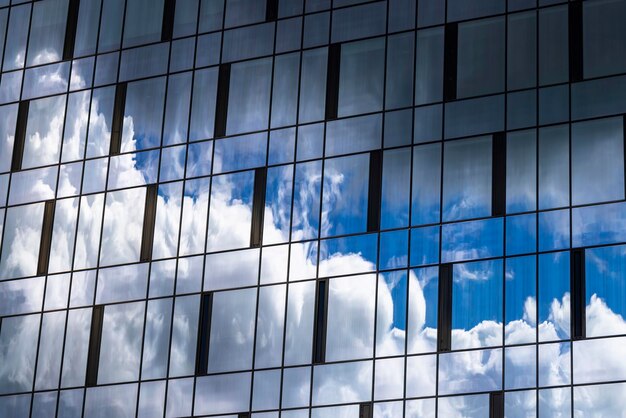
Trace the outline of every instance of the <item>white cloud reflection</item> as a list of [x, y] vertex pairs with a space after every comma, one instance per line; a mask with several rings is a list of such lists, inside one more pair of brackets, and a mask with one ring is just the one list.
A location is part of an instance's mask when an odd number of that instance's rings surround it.
[[[430, 353], [435, 346], [436, 329], [427, 325], [428, 298], [425, 294], [426, 280], [410, 270], [407, 278], [409, 299], [407, 327], [400, 327], [394, 319], [395, 304], [399, 302], [392, 285], [378, 277], [377, 302], [374, 276], [368, 275], [331, 279], [331, 308], [329, 314], [333, 319], [327, 351], [341, 359], [370, 358], [375, 343], [378, 355], [403, 354], [406, 337], [409, 353]], [[158, 223], [154, 246], [156, 254], [175, 256], [177, 237], [181, 234], [180, 254], [203, 253], [205, 238], [209, 249], [244, 248], [249, 245], [251, 206], [235, 196], [238, 184], [215, 180], [210, 205], [210, 220], [206, 238], [209, 192], [205, 184], [189, 187], [181, 197], [182, 187], [158, 195]], [[539, 361], [539, 384], [550, 385], [568, 384], [572, 373], [576, 383], [590, 383], [606, 378], [606, 369], [618, 380], [626, 377], [622, 346], [615, 341], [581, 342], [574, 343], [575, 371], [569, 371], [571, 352], [558, 343], [541, 346]], [[445, 377], [442, 393], [459, 394], [480, 390], [499, 390], [502, 376], [502, 348], [494, 348], [442, 356], [440, 375]], [[312, 401], [314, 405], [371, 400], [372, 361], [367, 360], [348, 364], [316, 366]], [[19, 215], [9, 213], [1, 270], [2, 278], [33, 274], [40, 234], [41, 204], [22, 207]], [[108, 198], [105, 212], [116, 220], [111, 226], [105, 222], [104, 238], [113, 240], [107, 247], [104, 262], [137, 261], [142, 216], [126, 217], [128, 210], [143, 207], [143, 194], [118, 192], [113, 200]], [[314, 278], [318, 269], [328, 276], [369, 272], [376, 266], [359, 252], [335, 251], [318, 261], [311, 243], [292, 243], [290, 249], [290, 278]], [[311, 342], [314, 287], [311, 282], [293, 283], [289, 285], [288, 311], [286, 327], [286, 349], [295, 354], [285, 360], [297, 364], [309, 363]], [[3, 390], [28, 386], [35, 366], [21, 350], [32, 346], [35, 336], [29, 327], [11, 327], [4, 322], [0, 339], [0, 385]], [[74, 267], [96, 266], [104, 199], [98, 197], [82, 198]], [[626, 408], [626, 391], [622, 385], [575, 388], [575, 416], [619, 416]], [[310, 236], [316, 228], [309, 217], [320, 181], [320, 172], [311, 168], [296, 189], [301, 206], [294, 211], [294, 240]], [[198, 385], [205, 392], [197, 396], [199, 408], [212, 411], [210, 403], [216, 401], [220, 413], [237, 412], [249, 394], [248, 374], [237, 375], [241, 390], [231, 388], [226, 397], [218, 398], [224, 389], [208, 382]], [[435, 356], [426, 354], [409, 358], [406, 380], [408, 396], [433, 396], [436, 383]], [[626, 331], [626, 321], [607, 306], [603, 299], [593, 296], [587, 310], [588, 332], [597, 335]], [[503, 324], [496, 321], [483, 321], [468, 329], [455, 329], [452, 334], [467, 347], [499, 346], [502, 340]], [[551, 302], [548, 319], [538, 324], [540, 340], [557, 342], [560, 334], [569, 332], [569, 294]], [[76, 226], [76, 208], [74, 200], [72, 205], [57, 205], [55, 239], [64, 241], [59, 247], [59, 269], [68, 267], [69, 241]], [[535, 340], [537, 319], [535, 298], [524, 299], [522, 318], [506, 323], [507, 343]], [[373, 394], [378, 399], [396, 396], [398, 383], [404, 377], [404, 361], [387, 361], [376, 372], [376, 386], [383, 394]], [[136, 337], [130, 330], [140, 327], [131, 320], [132, 326], [116, 337], [114, 344], [122, 355], [115, 359], [109, 356], [100, 360], [124, 363], [125, 370], [136, 370], [139, 364]], [[447, 418], [474, 416], [472, 410], [482, 411], [484, 398], [464, 396], [444, 400], [439, 405]], [[287, 222], [284, 207], [265, 206], [265, 235], [271, 242], [282, 242], [288, 237], [282, 224]], [[274, 334], [284, 321], [284, 310], [267, 303], [260, 305], [259, 315], [268, 325], [256, 339], [262, 344], [277, 340]], [[110, 175], [122, 179], [118, 184], [145, 185], [144, 174], [132, 154], [122, 157]], [[96, 103], [92, 108], [89, 142], [103, 154], [110, 129]], [[536, 360], [534, 350], [519, 350], [507, 364], [506, 373], [517, 376], [535, 372]], [[541, 415], [559, 416], [571, 401], [558, 390], [541, 391]], [[223, 317], [225, 333], [231, 332], [229, 345], [245, 345], [242, 356], [251, 356], [251, 332], [247, 324], [231, 324]], [[83, 102], [66, 143], [69, 154], [77, 154], [86, 125], [88, 106]], [[262, 282], [284, 282], [286, 260], [279, 256], [264, 261]], [[509, 417], [526, 417], [538, 402], [532, 393], [525, 393], [511, 399]], [[175, 340], [194, 344], [194, 325], [183, 316], [175, 316]], [[433, 409], [427, 401], [407, 402], [407, 415], [411, 417], [431, 417]], [[189, 356], [189, 347], [172, 347], [172, 364], [183, 364]], [[221, 284], [239, 280], [239, 269], [222, 270]], [[295, 379], [300, 386], [291, 386], [288, 391], [308, 395], [310, 380]], [[462, 270], [463, 280], [486, 280], [486, 275]], [[124, 119], [128, 143], [134, 144], [132, 120]], [[380, 416], [391, 417], [397, 406], [390, 403]], [[79, 191], [62, 178], [61, 187]], [[104, 183], [106, 172], [91, 173]], [[322, 231], [330, 228], [323, 213]], [[331, 187], [330, 192], [340, 194], [341, 187]], [[377, 303], [378, 315], [375, 325], [373, 318]], [[178, 228], [182, 210], [183, 226]], [[185, 370], [170, 370], [174, 375]], [[8, 136], [2, 143], [13, 142]], [[330, 195], [326, 204], [334, 202]]]

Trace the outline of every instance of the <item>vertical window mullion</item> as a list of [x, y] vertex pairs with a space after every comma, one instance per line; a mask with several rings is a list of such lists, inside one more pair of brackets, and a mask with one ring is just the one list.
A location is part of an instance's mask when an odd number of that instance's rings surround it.
[[452, 311], [452, 286], [453, 264], [440, 264], [439, 269], [438, 306], [438, 327], [437, 331], [438, 339], [438, 351], [451, 351]]
[[69, 60], [73, 59], [74, 52], [74, 48], [76, 36], [79, 12], [80, 0], [69, 0], [64, 45], [62, 60]]
[[158, 187], [155, 183], [146, 187], [146, 197], [144, 211], [144, 216], [142, 238], [140, 257], [140, 262], [145, 262], [150, 261], [152, 255], [152, 251], [156, 217], [156, 211], [158, 192]]
[[506, 209], [506, 136], [505, 132], [498, 132], [493, 135], [492, 152], [492, 216], [504, 216]]
[[200, 314], [200, 318], [198, 326], [198, 337], [196, 363], [196, 375], [206, 375], [208, 371], [208, 361], [210, 337], [213, 299], [213, 293], [205, 293], [201, 295]]
[[569, 67], [570, 81], [573, 82], [582, 81], [584, 77], [583, 70], [583, 14], [582, 1], [578, 0], [574, 0], [569, 3], [568, 19], [569, 33]]
[[265, 205], [267, 170], [266, 168], [259, 168], [255, 170], [254, 187], [252, 213], [250, 247], [257, 247], [261, 246], [263, 229], [263, 218]]
[[369, 172], [368, 203], [367, 231], [370, 232], [378, 231], [380, 228], [380, 208], [381, 204], [382, 174], [382, 152], [379, 150], [370, 152]]
[[231, 69], [230, 64], [221, 64], [219, 68], [218, 84], [216, 102], [214, 133], [214, 138], [219, 138], [226, 135], [227, 117], [229, 96], [230, 74]]
[[444, 101], [451, 101], [456, 99], [457, 91], [457, 68], [458, 46], [458, 23], [449, 23], [445, 25], [444, 48]]
[[313, 349], [313, 363], [316, 364], [325, 363], [326, 336], [327, 332], [328, 294], [328, 280], [317, 280], [316, 287], [314, 328]]
[[489, 418], [504, 418], [504, 396], [503, 392], [491, 392], [489, 395]]
[[116, 86], [114, 108], [113, 113], [111, 133], [110, 154], [115, 155], [119, 154], [121, 150], [121, 139], [126, 98], [127, 87], [127, 83], [121, 83]]
[[571, 335], [572, 339], [581, 339], [585, 338], [586, 332], [586, 301], [585, 268], [585, 248], [577, 248], [571, 250], [570, 257], [571, 269], [570, 273], [571, 287], [571, 304], [570, 308], [571, 316]]
[[40, 245], [37, 271], [37, 275], [41, 276], [47, 274], [48, 270], [49, 261], [52, 238], [55, 209], [55, 201], [53, 200], [45, 202], [45, 204]]
[[19, 103], [17, 119], [15, 132], [11, 167], [11, 171], [16, 172], [21, 170], [24, 150], [27, 124], [29, 109], [29, 101], [23, 101]]
[[104, 307], [103, 305], [93, 306], [92, 314], [90, 334], [87, 363], [86, 378], [86, 386], [91, 387], [97, 385], [98, 375], [98, 371], [102, 334]]
[[173, 36], [173, 31], [175, 12], [175, 8], [176, 0], [165, 0], [164, 3], [163, 17], [162, 21], [161, 38], [161, 42], [171, 41]]
[[332, 120], [337, 118], [338, 114], [339, 84], [340, 76], [341, 44], [331, 44], [328, 48], [327, 75], [326, 88], [326, 95], [325, 116], [326, 120]]

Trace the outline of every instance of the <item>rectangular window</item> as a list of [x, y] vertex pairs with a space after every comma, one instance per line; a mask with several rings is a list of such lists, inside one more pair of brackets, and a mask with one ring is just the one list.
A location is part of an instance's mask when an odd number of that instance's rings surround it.
[[[451, 53], [445, 47], [445, 33], [443, 27], [438, 27], [434, 28], [417, 31], [415, 65], [415, 104], [417, 105], [436, 102], [442, 100], [442, 87], [452, 81], [452, 86], [445, 87], [447, 89], [454, 88], [447, 92], [446, 98], [450, 97], [454, 98], [456, 94], [455, 88], [456, 76], [456, 51], [453, 45], [450, 46]], [[456, 35], [450, 34], [447, 39], [456, 39]], [[450, 73], [453, 69], [454, 73]]]
[[[326, 317], [322, 321], [325, 325], [323, 362], [329, 362], [367, 358], [371, 358], [373, 353], [375, 321], [376, 275], [364, 275], [332, 278], [326, 281], [325, 285], [328, 289], [326, 293], [327, 301]], [[321, 289], [318, 298], [322, 299]], [[319, 309], [323, 309], [320, 304]]]
[[[370, 210], [374, 211], [376, 203], [368, 204], [368, 185], [365, 181], [361, 181], [362, 176], [368, 172], [368, 166], [371, 161], [370, 154], [360, 154], [351, 156], [336, 158], [326, 160], [324, 167], [324, 176], [322, 206], [322, 237], [365, 232], [369, 226], [377, 226], [373, 224], [369, 225], [368, 220]], [[378, 212], [380, 211], [380, 171], [378, 171], [377, 185], [370, 185], [377, 188]], [[376, 213], [372, 213], [372, 217], [380, 218]], [[368, 214], [363, 208], [368, 207]], [[375, 218], [371, 218], [372, 224]]]
[[265, 21], [267, 22], [274, 21], [277, 19], [278, 15], [278, 0], [267, 0], [266, 5], [266, 10]]
[[443, 70], [444, 76], [444, 91], [443, 95], [444, 101], [451, 101], [456, 99], [457, 93], [457, 68], [458, 46], [458, 24], [454, 23], [450, 23], [445, 26], [444, 53], [444, 66]]
[[107, 193], [105, 201], [104, 218], [102, 225], [102, 234], [100, 256], [100, 266], [112, 265], [139, 261], [140, 257], [143, 221], [146, 198], [146, 187], [127, 189]]
[[331, 44], [328, 48], [326, 91], [326, 95], [325, 118], [328, 120], [336, 119], [338, 114], [339, 90], [341, 56], [341, 44]]
[[626, 43], [626, 27], [623, 23], [626, 19], [626, 2], [619, 0], [600, 0], [589, 2], [578, 2], [571, 4], [572, 8], [582, 3], [584, 18], [582, 20], [582, 51], [579, 55], [584, 61], [584, 75], [589, 78], [619, 73], [626, 71], [626, 56], [623, 52], [623, 47]]
[[52, 237], [55, 208], [55, 200], [45, 202], [43, 222], [38, 261], [37, 274], [41, 276], [47, 274], [50, 256], [50, 252], [52, 241]]
[[[454, 265], [452, 284], [452, 314], [451, 327], [453, 331], [451, 342], [452, 350], [502, 345], [503, 319], [503, 289], [504, 283], [502, 258], [495, 260], [479, 261]], [[490, 338], [477, 337], [485, 325], [489, 327]]]
[[4, 233], [2, 249], [2, 253], [0, 257], [0, 280], [29, 276], [33, 276], [37, 274], [37, 263], [44, 208], [44, 203], [31, 204], [31, 205], [11, 207], [6, 210], [6, 219], [4, 225]]
[[492, 154], [492, 206], [491, 211], [492, 216], [502, 216], [505, 214], [506, 206], [506, 166], [507, 156], [506, 149], [507, 141], [505, 132], [498, 132], [493, 135]]
[[[574, 0], [569, 3], [569, 11], [568, 16], [569, 22], [569, 60], [570, 82], [582, 81], [584, 77], [583, 70], [583, 1]], [[605, 47], [601, 49], [611, 49]]]
[[572, 204], [577, 205], [624, 199], [624, 136], [623, 117], [615, 117], [577, 123], [571, 125]]
[[537, 63], [537, 20], [535, 11], [510, 14], [508, 18], [507, 37], [507, 89], [516, 89], [532, 87], [536, 85], [537, 73], [536, 67]]
[[504, 418], [505, 414], [504, 413], [504, 392], [491, 392], [489, 395], [489, 418]]
[[[366, 41], [346, 43], [341, 45], [341, 52], [339, 76], [337, 116], [341, 117], [382, 110], [384, 85], [385, 43], [383, 37]], [[329, 82], [333, 75], [329, 71]], [[328, 83], [331, 88], [333, 83]]]
[[202, 295], [200, 305], [200, 322], [198, 326], [198, 338], [197, 347], [196, 366], [195, 371], [196, 375], [206, 375], [208, 370], [209, 341], [211, 330], [211, 320], [213, 296], [213, 293], [206, 293]]
[[120, 153], [121, 148], [123, 123], [126, 99], [127, 83], [121, 83], [116, 86], [112, 120], [111, 125], [111, 132], [110, 155], [116, 155]]
[[87, 359], [86, 386], [92, 387], [97, 385], [98, 377], [98, 370], [102, 332], [102, 328], [104, 312], [104, 306], [100, 305], [101, 306], [94, 306], [91, 318], [91, 323], [88, 354]]
[[80, 0], [69, 0], [69, 5], [68, 10], [66, 27], [63, 51], [63, 60], [71, 60], [74, 55], [74, 45], [75, 45], [77, 29], [79, 12]]
[[253, 288], [213, 293], [208, 360], [208, 373], [227, 372], [239, 370], [249, 370], [252, 366], [254, 343], [254, 331], [255, 327], [257, 288]]
[[570, 309], [571, 315], [571, 335], [573, 339], [580, 339], [585, 338], [586, 330], [586, 307], [585, 275], [586, 271], [585, 266], [585, 248], [571, 249], [570, 261], [571, 263], [570, 273], [571, 285], [571, 305]]
[[369, 189], [368, 198], [367, 231], [370, 232], [378, 231], [380, 228], [380, 217], [382, 182], [382, 151], [374, 151], [370, 153], [369, 172]]
[[130, 303], [106, 305], [103, 309], [100, 350], [99, 355], [97, 381], [97, 385], [132, 381], [136, 381], [139, 377], [144, 320], [145, 316], [145, 302]]
[[444, 148], [443, 207], [443, 221], [467, 219], [487, 216], [491, 215], [492, 191], [492, 137], [481, 137], [479, 138], [467, 139], [445, 142]]
[[568, 77], [568, 9], [567, 5], [543, 8], [539, 10], [539, 76], [539, 84], [544, 85], [553, 84], [567, 81]]
[[24, 150], [26, 133], [26, 128], [29, 110], [29, 101], [21, 101], [19, 104], [15, 133], [11, 167], [11, 171], [15, 172], [21, 170]]
[[222, 137], [226, 135], [226, 129], [229, 95], [230, 77], [231, 69], [230, 64], [222, 64], [219, 68], [216, 104], [215, 111], [214, 138]]
[[589, 262], [585, 264], [585, 298], [586, 320], [585, 329], [587, 337], [595, 337], [607, 335], [623, 334], [624, 319], [616, 319], [626, 317], [626, 260], [623, 256], [626, 246], [620, 245], [607, 247], [589, 248], [585, 250]]
[[507, 134], [506, 155], [507, 159], [506, 164], [506, 208], [508, 213], [521, 212], [535, 210], [537, 202], [537, 148], [536, 129], [512, 132]]
[[161, 42], [171, 41], [173, 35], [174, 23], [176, 0], [164, 0], [164, 6], [162, 23], [161, 34]]
[[263, 217], [265, 209], [266, 186], [267, 178], [267, 168], [259, 168], [255, 170], [254, 187], [252, 209], [251, 231], [250, 244], [251, 247], [259, 247], [262, 241], [263, 227]]
[[502, 91], [504, 87], [505, 67], [505, 22], [502, 17], [461, 23], [458, 24], [458, 45], [456, 98], [461, 98], [494, 93]]
[[151, 260], [155, 227], [157, 200], [158, 196], [157, 194], [158, 190], [158, 185], [148, 185], [146, 192], [146, 198], [144, 210], [143, 232], [142, 239], [140, 257], [140, 262], [146, 262]]
[[[268, 125], [272, 74], [272, 58], [263, 58], [265, 59], [235, 63], [230, 66], [228, 94], [226, 135], [231, 135], [267, 129]], [[218, 101], [218, 106], [222, 104]]]
[[453, 264], [443, 264], [439, 266], [438, 306], [437, 342], [437, 351], [448, 351], [451, 349], [452, 329], [452, 288]]
[[327, 318], [328, 312], [328, 280], [318, 280], [316, 284], [315, 297], [314, 329], [313, 346], [313, 364], [325, 363], [326, 339]]
[[370, 403], [364, 403], [359, 405], [359, 418], [372, 418], [373, 416], [373, 411], [372, 404]]
[[45, 64], [50, 62], [59, 61], [62, 57], [64, 46], [64, 34], [66, 30], [66, 20], [69, 16], [68, 11], [68, 0], [50, 0], [43, 2], [33, 4], [30, 29], [28, 40], [27, 62], [27, 66]]
[[161, 37], [161, 31], [163, 22], [164, 4], [164, 0], [128, 0], [124, 11], [125, 21], [123, 33], [123, 47], [127, 47], [159, 41]]
[[539, 209], [547, 209], [565, 206], [569, 204], [569, 129], [568, 125], [558, 125], [539, 129], [538, 156], [538, 161]]

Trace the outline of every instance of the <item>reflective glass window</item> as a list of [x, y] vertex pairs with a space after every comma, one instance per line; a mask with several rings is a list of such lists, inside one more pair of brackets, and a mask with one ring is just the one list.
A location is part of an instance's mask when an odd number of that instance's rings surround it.
[[459, 24], [458, 29], [457, 87], [457, 97], [460, 98], [503, 91], [504, 79], [505, 23], [503, 18], [492, 18]]
[[[339, 88], [338, 116], [345, 116], [376, 111], [382, 109], [383, 95], [385, 44], [382, 38], [372, 40], [342, 44], [341, 49], [341, 66]], [[363, 89], [363, 85], [367, 85], [368, 89]]]
[[271, 87], [272, 63], [271, 58], [234, 64], [231, 67], [228, 106], [228, 116], [226, 132], [229, 135], [265, 129], [268, 127], [269, 108]]
[[572, 204], [577, 205], [603, 201], [620, 200], [624, 198], [624, 144], [623, 121], [621, 117], [577, 123], [572, 125]]
[[455, 220], [471, 218], [489, 215], [491, 210], [491, 189], [492, 185], [491, 174], [491, 137], [486, 137], [455, 141], [446, 143], [444, 156], [443, 191], [443, 220]]

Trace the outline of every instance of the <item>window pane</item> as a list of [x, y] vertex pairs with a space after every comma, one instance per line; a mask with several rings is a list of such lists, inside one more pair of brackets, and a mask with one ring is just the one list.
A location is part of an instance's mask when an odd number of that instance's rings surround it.
[[586, 337], [592, 337], [606, 335], [626, 333], [626, 323], [623, 318], [626, 317], [626, 267], [623, 255], [625, 246], [613, 246], [615, 247], [593, 248], [587, 249], [585, 254], [586, 266], [585, 284], [586, 296]]
[[[379, 38], [367, 41], [343, 44], [341, 48], [341, 63], [338, 112], [339, 117], [382, 110], [383, 94], [383, 83], [385, 48], [384, 39]], [[368, 86], [365, 90], [362, 86]]]
[[435, 28], [417, 31], [416, 54], [415, 99], [415, 105], [430, 103], [442, 100], [443, 90], [443, 71], [444, 49], [444, 32], [443, 28]]
[[492, 181], [491, 177], [492, 153], [491, 137], [483, 137], [474, 139], [454, 141], [445, 143], [444, 162], [443, 199], [443, 214], [444, 220], [455, 220], [472, 218], [491, 215], [491, 193]]
[[494, 18], [459, 24], [458, 28], [457, 97], [461, 98], [502, 91], [504, 86], [504, 52], [505, 26], [503, 18]]
[[4, 280], [17, 277], [30, 276], [35, 275], [37, 268], [43, 216], [44, 210], [44, 203], [18, 207], [12, 207], [7, 210], [6, 219], [4, 226], [5, 231], [2, 248], [2, 254], [0, 258], [0, 277]]
[[561, 125], [559, 126], [550, 127], [540, 129], [539, 134], [539, 209], [545, 209], [569, 205], [569, 137], [568, 126]]
[[363, 181], [363, 177], [369, 168], [369, 154], [360, 154], [362, 155], [327, 160], [324, 167], [324, 178], [322, 218], [322, 236], [340, 235], [358, 232], [366, 232], [367, 214], [363, 208], [367, 208], [367, 181]]
[[416, 225], [439, 222], [440, 214], [440, 193], [441, 171], [441, 145], [436, 144], [415, 147], [413, 151], [412, 217], [411, 225]]
[[104, 314], [98, 371], [98, 384], [113, 383], [138, 380], [139, 372], [145, 305], [144, 301], [126, 304], [105, 306]]
[[256, 304], [256, 288], [243, 290], [214, 293], [212, 307], [208, 368], [209, 372], [222, 372], [247, 369], [251, 369], [254, 337], [254, 328]]
[[626, 70], [626, 56], [623, 52], [626, 41], [626, 30], [623, 23], [626, 18], [626, 2], [619, 0], [602, 0], [583, 3], [583, 44], [584, 76], [588, 78], [623, 72]]
[[136, 188], [115, 192], [111, 192], [107, 194], [102, 236], [101, 262], [104, 266], [139, 260], [139, 254], [141, 243], [141, 235], [143, 228], [143, 223], [146, 188]]
[[0, 394], [30, 391], [32, 388], [37, 347], [38, 330], [40, 323], [40, 315], [28, 315], [30, 316], [8, 317], [2, 319], [2, 326], [0, 334], [0, 362], [3, 366], [0, 370]]
[[124, 40], [124, 47], [132, 46], [156, 41], [160, 41], [163, 18], [163, 7], [164, 0], [128, 0], [125, 11]]
[[[160, 145], [161, 134], [163, 115], [163, 109], [165, 90], [165, 78], [155, 78], [128, 84], [126, 97], [122, 135], [121, 152], [127, 152], [142, 149], [151, 148]], [[138, 163], [142, 163], [140, 157]]]
[[47, 0], [49, 1], [34, 4], [32, 14], [28, 51], [28, 60], [27, 65], [38, 65], [61, 60], [62, 56], [67, 14], [68, 0]]
[[[439, 394], [466, 393], [501, 390], [502, 382], [502, 348], [486, 350], [477, 350], [466, 352], [445, 353], [440, 355], [439, 364]], [[477, 409], [478, 405], [474, 404], [473, 408], [468, 408], [469, 411], [473, 411], [477, 414], [470, 417], [480, 418], [488, 416], [488, 395], [478, 395], [484, 399], [481, 403], [485, 409]], [[442, 410], [452, 412], [458, 407], [453, 403], [446, 408], [454, 408]], [[457, 415], [453, 413], [445, 416], [452, 416]], [[464, 416], [466, 408], [462, 407]], [[454, 398], [443, 398], [450, 400]]]
[[540, 85], [545, 85], [567, 81], [569, 76], [568, 72], [569, 66], [568, 59], [568, 8], [566, 6], [544, 8], [539, 10], [539, 81]]
[[535, 210], [536, 206], [536, 173], [537, 171], [536, 130], [526, 130], [507, 134], [507, 157], [506, 166], [507, 174], [506, 185], [507, 213], [511, 213]]
[[272, 59], [255, 60], [231, 65], [230, 84], [228, 104], [228, 116], [226, 132], [229, 135], [267, 129], [268, 125], [272, 66]]
[[373, 275], [329, 279], [328, 312], [326, 346], [326, 361], [336, 361], [371, 357], [373, 352], [375, 297], [376, 279]]
[[506, 260], [505, 283], [506, 292], [505, 299], [505, 340], [506, 344], [517, 344], [536, 341], [537, 309], [536, 287], [537, 269], [535, 256], [510, 258]]
[[502, 345], [503, 300], [503, 264], [501, 259], [489, 261], [459, 264], [454, 265], [453, 272], [452, 305], [452, 349], [456, 349]]
[[569, 338], [570, 332], [570, 263], [569, 252], [539, 254], [539, 303], [538, 307], [539, 325], [539, 337], [540, 341], [560, 340]]
[[623, 118], [619, 117], [572, 124], [572, 204], [577, 205], [605, 201], [624, 199], [624, 147]]
[[508, 19], [507, 64], [507, 89], [515, 89], [531, 87], [536, 85], [537, 72], [536, 67], [536, 38], [537, 34], [536, 23], [536, 13], [532, 10], [531, 12], [519, 13], [510, 15]]
[[66, 95], [62, 95], [43, 99], [30, 101], [22, 165], [22, 169], [50, 164], [58, 163], [59, 159], [66, 99]]
[[206, 251], [215, 251], [227, 249], [248, 247], [250, 243], [251, 219], [255, 171], [247, 171], [238, 173], [214, 177], [212, 185], [209, 215], [209, 227]]

